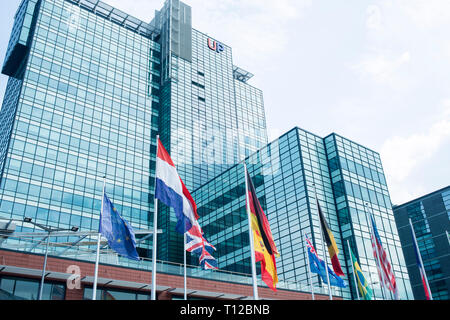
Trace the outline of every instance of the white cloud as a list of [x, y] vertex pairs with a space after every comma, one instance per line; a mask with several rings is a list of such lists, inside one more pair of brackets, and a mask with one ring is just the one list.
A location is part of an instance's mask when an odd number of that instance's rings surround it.
[[[201, 0], [185, 0], [184, 2], [192, 7], [192, 19], [194, 28], [209, 35], [232, 47], [234, 52], [238, 52], [233, 56], [239, 59], [237, 64], [245, 69], [257, 66], [257, 62], [272, 60], [274, 55], [283, 51], [289, 43], [288, 32], [286, 24], [301, 17], [304, 10], [312, 5], [312, 0], [231, 0], [223, 1]], [[163, 5], [164, 1], [146, 0], [104, 0], [105, 2], [142, 20], [148, 22], [153, 18], [155, 9], [159, 10]], [[240, 65], [241, 61], [245, 65]]]
[[378, 30], [381, 28], [382, 24], [382, 15], [380, 7], [376, 5], [369, 5], [366, 11], [367, 15], [366, 25], [368, 29], [371, 29]]
[[289, 32], [287, 24], [292, 21], [301, 17], [304, 10], [312, 4], [311, 0], [279, 0], [275, 2], [270, 0], [234, 0], [222, 1], [200, 0], [191, 0], [186, 2], [193, 7], [193, 27], [214, 37], [232, 47], [234, 52], [235, 63], [244, 68], [254, 70], [263, 61], [273, 60], [273, 56], [284, 51], [289, 44]]
[[379, 0], [376, 5], [372, 4], [367, 7], [367, 27], [370, 29], [376, 29], [381, 30], [381, 27], [388, 27], [386, 31], [397, 24], [397, 22], [403, 23], [407, 23], [416, 28], [422, 29], [422, 30], [438, 28], [449, 23], [450, 19], [450, 1], [446, 0]]
[[444, 44], [444, 48], [443, 53], [448, 57], [446, 58], [450, 59], [450, 41], [446, 41], [448, 42]]
[[[436, 121], [427, 131], [413, 134], [409, 136], [395, 136], [386, 140], [382, 147], [380, 152], [386, 174], [390, 183], [390, 193], [396, 196], [392, 198], [407, 200], [412, 194], [425, 193], [424, 188], [419, 180], [412, 184], [404, 185], [413, 170], [432, 158], [441, 148], [448, 148], [450, 141], [450, 99], [442, 101], [442, 112], [439, 116]], [[427, 168], [427, 170], [433, 170], [433, 168]]]
[[398, 0], [397, 5], [416, 26], [423, 29], [427, 29], [440, 27], [443, 24], [448, 24], [450, 20], [450, 1], [446, 0]]
[[400, 205], [407, 202], [417, 198], [428, 193], [432, 192], [430, 189], [419, 183], [409, 183], [405, 182], [407, 183], [403, 183], [393, 184], [389, 185], [389, 191], [391, 196], [391, 200], [394, 205]]
[[286, 131], [284, 129], [268, 128], [268, 141], [271, 142], [279, 138], [282, 134], [286, 133]]
[[368, 78], [374, 80], [376, 84], [386, 85], [395, 89], [402, 89], [415, 90], [417, 85], [424, 81], [429, 83], [438, 79], [437, 83], [446, 81], [448, 73], [442, 73], [449, 64], [449, 53], [450, 43], [448, 39], [448, 30], [450, 30], [450, 0], [380, 0], [373, 4], [368, 5], [366, 9], [366, 36], [365, 51], [354, 65], [354, 68], [363, 79]]
[[125, 1], [121, 0], [101, 0], [113, 7], [133, 16], [145, 22], [149, 22], [153, 19], [155, 10], [161, 9], [164, 3], [164, 0], [129, 0]]
[[354, 65], [353, 68], [363, 79], [368, 77], [373, 80], [378, 84], [387, 85], [394, 88], [405, 87], [408, 83], [407, 79], [401, 74], [411, 62], [411, 53], [407, 51], [399, 55], [395, 56], [387, 52], [378, 52], [374, 54], [367, 55], [362, 61]]

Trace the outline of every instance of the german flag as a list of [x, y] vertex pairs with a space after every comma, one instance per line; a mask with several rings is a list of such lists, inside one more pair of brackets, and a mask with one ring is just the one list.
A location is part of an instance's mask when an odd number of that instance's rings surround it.
[[247, 197], [251, 219], [251, 226], [253, 233], [255, 256], [255, 262], [261, 262], [261, 272], [262, 280], [274, 291], [276, 291], [276, 284], [278, 283], [278, 279], [275, 258], [280, 256], [275, 245], [269, 224], [259, 202], [251, 178], [246, 170], [248, 184]]
[[326, 243], [328, 248], [329, 254], [334, 272], [339, 276], [343, 276], [344, 274], [337, 256], [339, 252], [338, 248], [333, 235], [325, 219], [323, 214], [318, 199], [317, 202], [321, 226], [325, 240]]

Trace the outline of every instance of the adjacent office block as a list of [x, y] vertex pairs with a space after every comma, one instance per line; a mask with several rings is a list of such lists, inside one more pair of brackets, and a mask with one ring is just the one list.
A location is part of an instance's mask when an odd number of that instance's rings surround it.
[[405, 257], [406, 265], [407, 266], [415, 299], [425, 299], [424, 289], [412, 245], [412, 238], [410, 228], [409, 219], [411, 219], [426, 272], [433, 299], [438, 300], [448, 300], [450, 289], [450, 246], [447, 232], [450, 232], [450, 185], [444, 188], [431, 193], [393, 208], [400, 238]]
[[[351, 288], [335, 289], [334, 293], [345, 298], [356, 298], [347, 244], [349, 240], [364, 272], [372, 284], [377, 299], [391, 299], [382, 295], [371, 244], [366, 210], [370, 210], [374, 214], [380, 235], [388, 254], [396, 277], [401, 299], [412, 299], [412, 294], [393, 215], [383, 171], [378, 153], [335, 134], [323, 138], [298, 128], [295, 128], [249, 157], [246, 161], [261, 203], [268, 217], [276, 243], [281, 254], [277, 264], [280, 281], [307, 283], [307, 270], [302, 233], [312, 240], [319, 255], [324, 259], [316, 202], [316, 192], [323, 212], [334, 235], [340, 252], [339, 259], [346, 275], [345, 279]], [[195, 191], [193, 195], [199, 208], [200, 222], [210, 242], [217, 246], [217, 253], [220, 269], [250, 274], [250, 255], [248, 239], [248, 227], [245, 203], [244, 169], [242, 164], [237, 164]], [[314, 275], [314, 284], [321, 284], [319, 278]], [[364, 209], [367, 202], [368, 209]]]

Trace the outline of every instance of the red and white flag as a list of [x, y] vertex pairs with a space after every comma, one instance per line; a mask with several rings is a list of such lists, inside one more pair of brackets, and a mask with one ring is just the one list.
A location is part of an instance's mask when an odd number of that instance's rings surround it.
[[[393, 292], [395, 299], [398, 299], [398, 290], [395, 277], [390, 263], [387, 257], [387, 254], [382, 245], [380, 237], [374, 221], [371, 214], [371, 220], [372, 228], [371, 239], [374, 257], [376, 260], [381, 283], [391, 291]], [[377, 264], [380, 263], [380, 265]]]
[[419, 269], [422, 281], [424, 288], [426, 300], [433, 300], [430, 287], [429, 286], [427, 277], [425, 269], [417, 242], [417, 241], [412, 223], [411, 218], [410, 220], [410, 224], [413, 243], [413, 246], [415, 253], [417, 265]]

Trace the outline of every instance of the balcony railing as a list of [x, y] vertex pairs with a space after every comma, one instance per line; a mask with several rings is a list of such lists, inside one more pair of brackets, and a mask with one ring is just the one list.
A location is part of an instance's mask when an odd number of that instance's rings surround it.
[[[48, 250], [48, 257], [62, 258], [87, 262], [95, 262], [96, 256], [97, 233], [93, 232], [76, 233], [60, 232], [51, 235]], [[7, 234], [0, 233], [0, 249], [4, 249], [35, 254], [44, 254], [46, 249], [46, 242], [44, 239], [48, 234], [33, 232], [35, 233]], [[186, 272], [188, 277], [192, 277], [217, 281], [221, 281], [247, 285], [252, 285], [252, 279], [251, 275], [242, 273], [220, 270], [203, 270], [198, 266], [187, 265]], [[102, 264], [136, 269], [150, 271], [152, 270], [152, 259], [142, 257], [140, 261], [136, 261], [121, 257], [111, 250], [107, 245], [106, 239], [102, 239], [101, 244], [100, 257], [99, 262]], [[184, 265], [182, 264], [157, 260], [157, 272], [179, 276], [184, 276]], [[280, 281], [277, 285], [277, 289], [282, 289], [310, 293], [311, 289], [307, 281], [303, 283], [286, 281]], [[314, 286], [314, 293], [319, 294], [328, 295], [328, 287], [326, 286]], [[263, 287], [268, 287], [263, 281], [259, 279], [258, 286]], [[339, 292], [332, 287], [332, 295], [339, 296]]]

